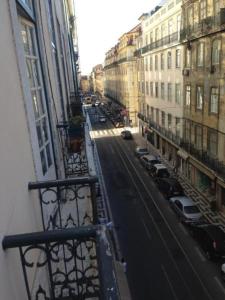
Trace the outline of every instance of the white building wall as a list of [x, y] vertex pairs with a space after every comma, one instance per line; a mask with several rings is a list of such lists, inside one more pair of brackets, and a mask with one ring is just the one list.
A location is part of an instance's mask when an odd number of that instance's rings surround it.
[[[36, 180], [37, 173], [34, 166], [34, 158], [30, 140], [31, 131], [28, 127], [28, 121], [25, 106], [24, 94], [22, 90], [22, 84], [20, 75], [18, 71], [18, 59], [15, 46], [17, 42], [15, 37], [12, 33], [12, 28], [10, 11], [13, 7], [13, 14], [16, 19], [14, 1], [1, 0], [0, 5], [0, 16], [2, 27], [4, 24], [4, 30], [0, 30], [0, 36], [2, 43], [0, 61], [0, 95], [1, 99], [0, 104], [0, 136], [1, 140], [0, 155], [1, 174], [0, 187], [0, 241], [2, 241], [3, 236], [12, 234], [36, 231], [41, 229], [40, 213], [37, 192], [28, 192], [28, 182]], [[8, 300], [26, 299], [25, 288], [18, 251], [12, 250], [4, 252], [0, 246], [0, 283], [1, 299]]]
[[[164, 111], [166, 115], [171, 114], [172, 116], [172, 131], [174, 134], [176, 130], [175, 122], [176, 118], [180, 118], [180, 132], [182, 137], [183, 105], [183, 77], [182, 73], [183, 65], [183, 47], [178, 40], [156, 48], [143, 54], [144, 64], [142, 68], [144, 70], [145, 104], [145, 110], [148, 104], [149, 107], [154, 107], [154, 111], [159, 108], [159, 125], [161, 125], [161, 112]], [[179, 37], [180, 26], [181, 6], [181, 1], [167, 1], [157, 12], [142, 20], [142, 27], [143, 47], [155, 42], [172, 34], [178, 32]], [[178, 104], [175, 99], [175, 85], [180, 83], [180, 94], [181, 96]], [[180, 67], [176, 67], [175, 63], [176, 61], [176, 50], [180, 49]], [[168, 69], [167, 62], [167, 55], [170, 50], [171, 54], [172, 60], [172, 65], [170, 69]], [[171, 101], [168, 100], [168, 82], [172, 87], [172, 97]], [[164, 70], [161, 69], [161, 54], [164, 53]], [[161, 96], [161, 83], [164, 83], [164, 100]], [[155, 83], [158, 83], [158, 98], [155, 94]], [[155, 56], [158, 56], [158, 69], [155, 68]], [[153, 83], [153, 95], [151, 95], [151, 88], [150, 83]], [[167, 124], [168, 120], [166, 116], [165, 127], [167, 130]], [[150, 59], [152, 59], [152, 69], [150, 69]], [[154, 112], [154, 121], [156, 121], [156, 116]], [[147, 82], [148, 88], [145, 87]]]

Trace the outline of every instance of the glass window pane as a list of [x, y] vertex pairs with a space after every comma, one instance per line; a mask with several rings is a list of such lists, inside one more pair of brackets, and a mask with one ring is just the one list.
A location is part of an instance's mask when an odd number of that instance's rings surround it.
[[44, 151], [43, 149], [40, 153], [41, 159], [42, 169], [44, 176], [47, 171], [47, 167], [46, 160], [44, 152]]
[[29, 45], [27, 33], [27, 29], [25, 25], [23, 24], [21, 24], [21, 28], [22, 40], [24, 47], [24, 49], [25, 53], [29, 55]]
[[45, 142], [48, 141], [48, 135], [47, 124], [45, 116], [42, 120], [42, 127], [43, 137]]
[[31, 60], [29, 59], [26, 60], [27, 68], [27, 75], [29, 79], [30, 83], [30, 87], [34, 87], [34, 80], [33, 76], [32, 67]]
[[41, 129], [41, 125], [40, 121], [36, 123], [37, 134], [38, 138], [39, 147], [42, 147], [43, 145], [43, 139]]
[[36, 91], [32, 91], [31, 93], [32, 93], [33, 106], [36, 120], [38, 118], [39, 118], [40, 115], [38, 102], [37, 97]]
[[35, 82], [35, 86], [40, 86], [40, 82], [38, 72], [38, 67], [37, 62], [38, 64], [37, 60], [33, 60], [32, 62], [33, 74]]
[[47, 158], [48, 166], [49, 168], [52, 164], [52, 161], [50, 149], [50, 144], [47, 144], [46, 146], [46, 150]]
[[45, 114], [44, 106], [43, 101], [42, 92], [41, 90], [37, 90], [36, 94], [37, 96], [38, 105], [40, 114], [42, 115]]

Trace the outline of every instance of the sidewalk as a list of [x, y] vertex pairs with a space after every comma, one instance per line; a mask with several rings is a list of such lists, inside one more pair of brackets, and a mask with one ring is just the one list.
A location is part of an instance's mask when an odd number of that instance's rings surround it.
[[[178, 174], [178, 180], [184, 189], [186, 195], [192, 198], [195, 203], [197, 204], [207, 220], [210, 222], [221, 226], [224, 231], [225, 231], [225, 216], [220, 212], [214, 212], [211, 210], [209, 201], [195, 188], [191, 185], [187, 178], [186, 178], [180, 174]], [[162, 162], [166, 165], [170, 172], [170, 173], [175, 175], [173, 171], [172, 167], [167, 159], [163, 156], [161, 154], [154, 146], [143, 137], [141, 135], [138, 130], [138, 127], [134, 127], [136, 128], [132, 128], [133, 135], [135, 143], [138, 145], [140, 145], [148, 148], [149, 152], [155, 155], [159, 155], [161, 158]]]

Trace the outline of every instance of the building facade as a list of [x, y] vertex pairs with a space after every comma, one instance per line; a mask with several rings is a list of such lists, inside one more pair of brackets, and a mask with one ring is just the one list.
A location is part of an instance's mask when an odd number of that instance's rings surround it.
[[80, 81], [80, 88], [82, 92], [82, 93], [86, 94], [84, 93], [89, 93], [92, 87], [93, 89], [93, 86], [91, 86], [89, 76], [83, 75], [82, 74]]
[[183, 98], [182, 100], [183, 88], [182, 66], [183, 62], [183, 47], [180, 43], [181, 9], [181, 1], [167, 1], [162, 7], [158, 6], [148, 14], [144, 14], [138, 19], [141, 21], [142, 33], [139, 39], [136, 52], [135, 53], [138, 59], [138, 70], [139, 114], [139, 124], [142, 135], [146, 134], [146, 137], [162, 154], [167, 156], [173, 166], [180, 167], [180, 160], [177, 154], [183, 135]]
[[93, 92], [101, 98], [104, 96], [104, 80], [103, 71], [103, 67], [100, 63], [99, 65], [96, 65], [93, 69], [91, 75], [92, 84]]
[[225, 25], [225, 2], [213, 0], [203, 1], [183, 1], [182, 8], [183, 28], [181, 34], [181, 39], [184, 43], [184, 68], [183, 72], [184, 84], [184, 142], [183, 147], [187, 153], [185, 173], [195, 187], [205, 195], [209, 201], [216, 201], [216, 207], [224, 212], [225, 206], [225, 117], [224, 72], [225, 60], [224, 55], [225, 35], [224, 31]]
[[[70, 134], [70, 119], [81, 113], [81, 104], [78, 95], [78, 61], [75, 26], [75, 14], [74, 1], [70, 0], [39, 1], [25, 0], [1, 0], [0, 5], [1, 30], [0, 35], [2, 41], [0, 63], [0, 123], [1, 127], [0, 136], [2, 140], [0, 151], [1, 174], [0, 189], [0, 238], [1, 242], [0, 253], [0, 282], [1, 298], [5, 300], [38, 299], [98, 298], [100, 293], [95, 247], [96, 233], [92, 226], [88, 231], [77, 228], [95, 223], [96, 217], [89, 199], [94, 200], [95, 176], [89, 176], [87, 165], [80, 153], [72, 153], [68, 146], [68, 134]], [[80, 135], [84, 130], [84, 125], [75, 128], [73, 134]], [[79, 240], [79, 236], [83, 236], [83, 241]], [[88, 272], [86, 279], [82, 278]], [[82, 174], [88, 176], [83, 179]], [[117, 292], [113, 287], [113, 293]]]
[[135, 43], [137, 38], [140, 34], [140, 26], [138, 25], [130, 31], [121, 36], [117, 45], [111, 49], [106, 53], [104, 70], [105, 74], [105, 95], [114, 100], [118, 102], [125, 108], [124, 113], [127, 124], [130, 123], [136, 125], [137, 123], [138, 98], [137, 83], [137, 62], [134, 56], [135, 47]]

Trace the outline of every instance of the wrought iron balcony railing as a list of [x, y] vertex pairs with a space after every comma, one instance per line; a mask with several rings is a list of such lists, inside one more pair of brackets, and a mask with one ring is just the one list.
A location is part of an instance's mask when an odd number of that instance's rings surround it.
[[[69, 123], [65, 122], [67, 123], [62, 123], [57, 125], [57, 128], [59, 132], [61, 142], [61, 146], [64, 159], [65, 176], [69, 176], [74, 175], [79, 176], [86, 175], [88, 170], [88, 165], [86, 157], [86, 153], [84, 143], [84, 125], [76, 130], [76, 128], [72, 131], [74, 132], [69, 131]], [[75, 136], [72, 136], [72, 132], [73, 134]]]
[[151, 127], [155, 129], [159, 132], [164, 136], [170, 140], [178, 146], [181, 146], [183, 142], [182, 138], [178, 135], [180, 134], [174, 134], [172, 131], [165, 128], [161, 126], [155, 122], [154, 121], [150, 121], [149, 123], [149, 127]]
[[[96, 187], [97, 177], [80, 177], [71, 179], [40, 182], [31, 182], [28, 186], [29, 190], [38, 190], [39, 194], [43, 227], [44, 231], [40, 232], [14, 235], [15, 236], [5, 236], [2, 242], [3, 249], [15, 248], [19, 248], [22, 268], [24, 277], [28, 300], [34, 300], [38, 299], [49, 300], [96, 299], [113, 299], [118, 300], [118, 289], [114, 274], [113, 256], [111, 250], [111, 245], [106, 226], [102, 225], [94, 225], [98, 223], [98, 213], [96, 201]], [[34, 278], [30, 279], [30, 274], [35, 274]]]
[[224, 178], [225, 178], [225, 167], [224, 163], [220, 161], [214, 157], [211, 156], [208, 152], [201, 149], [197, 149], [194, 145], [186, 141], [184, 143], [183, 141], [182, 147], [189, 153], [201, 162], [216, 172]]

